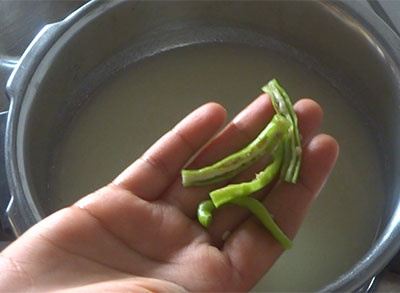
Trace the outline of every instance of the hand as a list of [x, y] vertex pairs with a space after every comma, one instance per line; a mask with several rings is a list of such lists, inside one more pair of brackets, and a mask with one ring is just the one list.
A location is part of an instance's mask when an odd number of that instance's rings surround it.
[[[57, 212], [35, 225], [1, 253], [0, 264], [0, 292], [72, 290], [84, 292], [123, 291], [141, 292], [156, 291], [178, 292], [182, 290], [197, 291], [239, 291], [248, 290], [267, 272], [283, 251], [280, 245], [260, 223], [245, 210], [231, 206], [224, 207], [216, 213], [212, 224], [207, 230], [198, 224], [196, 217], [197, 206], [217, 186], [182, 188], [180, 172], [185, 165], [215, 134], [223, 124], [226, 116], [225, 110], [219, 104], [209, 103], [195, 110], [158, 141], [109, 185], [83, 198], [73, 205]], [[290, 238], [294, 237], [310, 205], [322, 187], [337, 157], [338, 145], [332, 137], [322, 134], [314, 136], [322, 118], [322, 109], [310, 99], [304, 99], [295, 104], [303, 146], [303, 160], [298, 184], [280, 183], [256, 195], [266, 206], [279, 226]], [[216, 161], [248, 144], [268, 123], [274, 112], [268, 96], [263, 94], [245, 109], [214, 138], [202, 150], [190, 164], [189, 168], [197, 168]], [[255, 176], [248, 171], [240, 180]]]

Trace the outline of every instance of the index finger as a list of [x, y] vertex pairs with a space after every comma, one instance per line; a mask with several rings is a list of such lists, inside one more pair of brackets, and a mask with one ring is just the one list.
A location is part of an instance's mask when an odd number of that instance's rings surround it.
[[137, 160], [118, 176], [112, 183], [130, 191], [145, 200], [154, 200], [158, 198], [163, 190], [168, 187], [173, 180], [180, 174], [180, 171], [190, 158], [217, 132], [224, 122], [226, 117], [226, 111], [221, 105], [214, 103], [208, 103], [195, 110], [187, 116], [171, 130], [162, 137], [152, 146]]

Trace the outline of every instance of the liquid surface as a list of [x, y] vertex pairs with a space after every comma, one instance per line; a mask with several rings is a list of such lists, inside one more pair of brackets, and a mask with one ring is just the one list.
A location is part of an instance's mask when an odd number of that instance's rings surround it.
[[377, 149], [368, 124], [361, 114], [352, 107], [345, 96], [320, 75], [298, 62], [270, 50], [236, 45], [209, 45], [177, 48], [137, 62], [102, 85], [93, 93], [91, 101], [80, 112], [65, 135], [55, 158], [50, 188], [51, 200], [50, 210], [55, 210], [70, 204], [84, 195], [106, 184], [132, 162], [160, 136], [188, 113], [205, 102], [216, 101], [225, 106], [231, 117], [261, 93], [260, 87], [272, 78], [276, 77], [295, 101], [300, 97], [311, 97], [321, 104], [325, 113], [322, 131], [332, 134], [340, 144], [340, 158], [326, 186], [314, 204], [294, 243], [294, 247], [283, 255], [269, 273], [259, 283], [253, 291], [314, 291], [334, 280], [348, 269], [367, 251], [373, 240], [378, 226], [384, 194]]

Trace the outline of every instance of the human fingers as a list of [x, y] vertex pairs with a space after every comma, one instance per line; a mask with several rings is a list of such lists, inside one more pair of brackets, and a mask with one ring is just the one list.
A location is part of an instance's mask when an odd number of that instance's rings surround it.
[[[324, 134], [320, 134], [312, 139], [304, 149], [302, 166], [299, 179], [297, 184], [284, 183], [277, 185], [265, 199], [264, 204], [269, 212], [273, 215], [274, 220], [277, 224], [288, 237], [293, 239], [310, 205], [317, 195], [323, 186], [336, 160], [338, 153], [338, 143], [331, 137]], [[253, 217], [247, 220], [238, 227], [231, 235], [224, 244], [223, 251], [231, 261], [232, 265], [246, 282], [245, 287], [250, 288], [267, 272], [283, 251], [282, 247], [262, 225]]]
[[155, 143], [137, 160], [118, 176], [113, 182], [116, 185], [130, 191], [145, 200], [153, 200], [157, 199], [165, 188], [169, 186], [174, 179], [179, 175], [182, 168], [193, 155], [215, 134], [225, 121], [226, 116], [226, 112], [223, 107], [215, 103], [208, 103], [198, 108], [186, 117], [171, 130], [163, 136]]
[[[229, 205], [214, 213], [213, 221], [209, 229], [209, 232], [215, 245], [220, 245], [223, 240], [223, 236], [232, 231], [249, 216], [250, 213], [245, 209]], [[298, 123], [299, 129], [302, 139], [302, 145], [305, 146], [311, 139], [320, 126], [323, 116], [323, 112], [320, 106], [314, 101], [310, 99], [301, 99], [294, 105], [294, 109], [298, 118]], [[237, 177], [233, 183], [238, 182], [245, 182], [253, 179], [256, 173], [260, 171], [260, 166], [254, 166], [254, 169], [250, 169]], [[263, 199], [271, 188], [267, 188], [260, 191], [253, 195], [258, 199]], [[263, 165], [261, 161], [259, 165]]]
[[254, 100], [233, 118], [231, 122], [200, 152], [192, 163], [187, 168], [194, 169], [213, 163], [238, 150], [246, 146], [265, 126], [271, 119], [274, 113], [271, 101], [267, 94], [262, 94]]
[[159, 279], [152, 278], [125, 276], [121, 276], [113, 280], [109, 280], [90, 284], [83, 286], [73, 287], [63, 290], [57, 290], [57, 292], [62, 293], [81, 293], [104, 292], [135, 292], [139, 293], [160, 292], [169, 292], [184, 293], [188, 292], [182, 287], [174, 283]]
[[[213, 163], [230, 154], [246, 146], [265, 126], [271, 119], [274, 112], [269, 95], [263, 94], [257, 98], [243, 110], [206, 146], [187, 168], [194, 169]], [[188, 216], [194, 218], [196, 214], [197, 207], [200, 202], [208, 197], [209, 192], [225, 182], [210, 186], [182, 188], [181, 181], [177, 181], [169, 188], [164, 198], [169, 203], [176, 206]]]

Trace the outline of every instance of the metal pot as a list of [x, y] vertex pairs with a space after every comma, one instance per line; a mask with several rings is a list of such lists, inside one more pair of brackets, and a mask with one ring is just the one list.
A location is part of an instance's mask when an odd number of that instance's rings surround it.
[[[399, 200], [400, 180], [398, 170], [400, 166], [400, 155], [398, 151], [400, 144], [399, 126], [400, 102], [400, 40], [392, 30], [372, 12], [360, 3], [343, 1], [323, 2], [296, 1], [214, 2], [151, 2], [91, 1], [61, 22], [45, 26], [28, 47], [11, 76], [6, 89], [11, 102], [9, 111], [0, 116], [0, 126], [6, 129], [4, 149], [5, 155], [5, 167], [10, 197], [2, 225], [18, 236], [52, 211], [48, 206], [51, 200], [47, 188], [50, 156], [63, 130], [88, 96], [74, 93], [91, 90], [117, 72], [143, 57], [186, 45], [207, 42], [234, 42], [258, 44], [257, 37], [237, 32], [249, 28], [257, 32], [256, 36], [265, 35], [289, 45], [313, 57], [348, 82], [357, 93], [357, 103], [373, 122], [380, 145], [385, 173], [385, 211], [376, 241], [366, 255], [347, 272], [330, 284], [326, 284], [323, 291], [353, 291], [361, 288], [387, 264], [400, 247]], [[2, 190], [7, 190], [6, 181], [0, 181]], [[126, 53], [126, 47], [132, 48]]]

